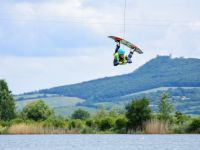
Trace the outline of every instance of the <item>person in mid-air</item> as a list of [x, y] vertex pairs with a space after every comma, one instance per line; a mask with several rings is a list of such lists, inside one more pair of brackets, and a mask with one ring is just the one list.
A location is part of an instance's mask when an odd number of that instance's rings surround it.
[[125, 50], [121, 49], [120, 46], [120, 42], [117, 42], [116, 48], [115, 50], [113, 64], [114, 66], [123, 65], [128, 63], [132, 63], [132, 60], [131, 59], [135, 50], [136, 49], [131, 49], [129, 54], [128, 55], [127, 57], [125, 54]]

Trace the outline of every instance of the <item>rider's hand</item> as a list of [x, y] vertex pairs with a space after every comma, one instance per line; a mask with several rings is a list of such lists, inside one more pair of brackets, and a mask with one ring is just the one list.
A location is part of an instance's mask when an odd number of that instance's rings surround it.
[[122, 64], [122, 62], [119, 62], [119, 64]]

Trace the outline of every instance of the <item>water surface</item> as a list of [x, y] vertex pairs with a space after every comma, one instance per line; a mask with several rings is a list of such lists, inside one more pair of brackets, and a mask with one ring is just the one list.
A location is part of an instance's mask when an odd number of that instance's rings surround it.
[[0, 150], [200, 150], [200, 135], [0, 135]]

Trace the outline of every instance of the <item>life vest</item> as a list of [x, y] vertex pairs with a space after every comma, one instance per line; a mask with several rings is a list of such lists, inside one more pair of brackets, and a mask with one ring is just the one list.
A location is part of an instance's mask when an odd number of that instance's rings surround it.
[[127, 63], [126, 56], [126, 54], [123, 59], [120, 58], [119, 53], [116, 53], [115, 52], [114, 57], [118, 62], [122, 62], [122, 64], [126, 64]]

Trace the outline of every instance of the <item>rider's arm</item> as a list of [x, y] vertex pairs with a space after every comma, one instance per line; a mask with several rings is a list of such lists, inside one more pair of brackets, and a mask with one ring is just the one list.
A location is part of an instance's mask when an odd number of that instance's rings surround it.
[[114, 67], [115, 66], [119, 65], [119, 61], [118, 63], [117, 59], [114, 58], [113, 63]]

